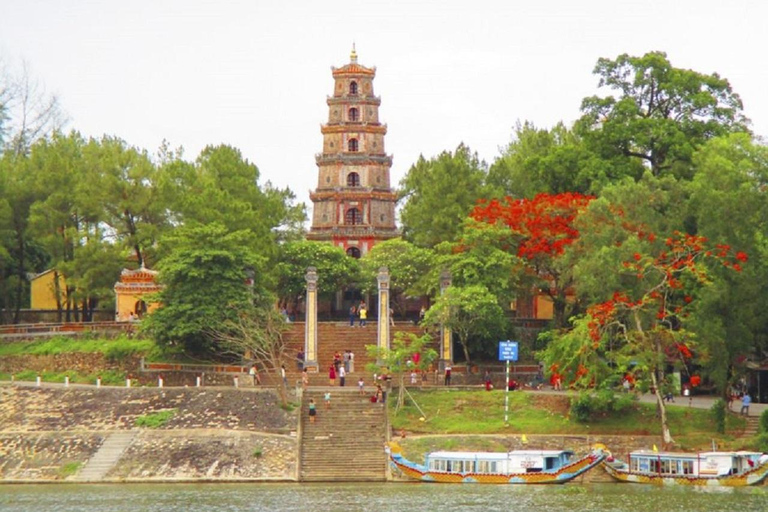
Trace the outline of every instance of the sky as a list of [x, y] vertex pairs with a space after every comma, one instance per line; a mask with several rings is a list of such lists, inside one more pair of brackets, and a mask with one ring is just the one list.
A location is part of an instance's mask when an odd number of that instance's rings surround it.
[[446, 0], [274, 0], [229, 1], [225, 0], [0, 0], [0, 60], [13, 69], [25, 60], [31, 75], [57, 96], [70, 120], [68, 127], [88, 136], [114, 135], [153, 154], [165, 139], [174, 147], [184, 147], [184, 157], [192, 161], [207, 144], [235, 145], [260, 170], [262, 180], [290, 189], [311, 208], [308, 193], [318, 185], [315, 155], [322, 150], [321, 124], [328, 120], [326, 97], [332, 93], [331, 67], [347, 65], [354, 42], [360, 64], [378, 68], [373, 91], [381, 97], [380, 120], [388, 125], [386, 152], [393, 155], [392, 184], [394, 188], [421, 154], [428, 159], [464, 143], [490, 165], [511, 140], [515, 123], [527, 120], [542, 128], [577, 120], [582, 98], [601, 93], [593, 71], [597, 58], [664, 50], [673, 66], [725, 76], [742, 99], [755, 134], [768, 136], [768, 2], [761, 0], [529, 0], [462, 1]]

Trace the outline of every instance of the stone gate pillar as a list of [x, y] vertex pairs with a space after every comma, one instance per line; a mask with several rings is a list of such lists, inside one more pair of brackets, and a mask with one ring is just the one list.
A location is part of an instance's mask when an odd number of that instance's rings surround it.
[[378, 286], [378, 330], [377, 345], [379, 349], [390, 349], [390, 309], [389, 305], [390, 301], [390, 288], [389, 290], [390, 279], [389, 272], [387, 267], [381, 267], [377, 276]]
[[[445, 365], [453, 365], [453, 352], [452, 333], [451, 329], [443, 324], [440, 325], [440, 358], [441, 370], [444, 370]], [[444, 270], [440, 275], [440, 291], [441, 295], [444, 294], [448, 287], [450, 287], [452, 283], [452, 277], [450, 271]]]
[[308, 267], [305, 277], [307, 284], [305, 315], [305, 368], [314, 367], [319, 370], [317, 351], [317, 285], [318, 277], [315, 267]]

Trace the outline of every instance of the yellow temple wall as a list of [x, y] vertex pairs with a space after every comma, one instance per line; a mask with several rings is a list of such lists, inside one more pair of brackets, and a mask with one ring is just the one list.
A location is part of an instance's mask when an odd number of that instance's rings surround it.
[[[54, 282], [55, 273], [51, 270], [41, 274], [32, 279], [30, 283], [30, 308], [35, 309], [50, 310], [57, 309], [57, 305]], [[66, 283], [64, 277], [59, 275], [59, 286], [63, 293], [66, 288]]]

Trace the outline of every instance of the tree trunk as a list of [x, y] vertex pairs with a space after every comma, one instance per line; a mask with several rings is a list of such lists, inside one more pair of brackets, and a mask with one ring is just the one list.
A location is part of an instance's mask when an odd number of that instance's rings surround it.
[[59, 274], [57, 270], [54, 270], [54, 294], [56, 299], [57, 313], [57, 322], [61, 323], [63, 319], [63, 312], [62, 299], [61, 288], [59, 278]]
[[395, 414], [397, 414], [404, 405], [405, 391], [405, 373], [401, 372], [398, 379], [399, 381], [398, 397], [395, 409]]
[[469, 370], [470, 360], [470, 359], [468, 347], [467, 340], [462, 337], [460, 337], [460, 341], [465, 357], [467, 367]]
[[664, 402], [659, 383], [655, 371], [651, 371], [651, 380], [657, 402], [657, 407], [659, 412], [662, 431], [662, 437], [664, 445], [667, 446], [674, 443], [670, 433]]
[[20, 321], [21, 300], [23, 288], [23, 284], [26, 280], [25, 273], [25, 241], [23, 235], [17, 226], [16, 228], [17, 236], [18, 261], [17, 274], [17, 281], [15, 293], [15, 298], [13, 323], [17, 325]]

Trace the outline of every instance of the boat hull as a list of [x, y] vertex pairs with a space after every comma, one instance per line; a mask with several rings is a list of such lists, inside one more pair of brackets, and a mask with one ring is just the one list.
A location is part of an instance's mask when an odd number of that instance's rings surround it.
[[602, 466], [608, 474], [616, 480], [621, 482], [658, 485], [669, 485], [719, 487], [740, 487], [760, 484], [768, 475], [768, 462], [747, 472], [737, 475], [715, 476], [685, 475], [663, 475], [648, 473], [641, 473], [615, 467], [608, 462], [603, 462]]
[[490, 484], [563, 484], [583, 474], [602, 462], [606, 455], [601, 452], [593, 452], [578, 460], [564, 466], [554, 471], [548, 471], [524, 473], [498, 474], [476, 473], [460, 473], [433, 471], [429, 470], [422, 465], [413, 463], [404, 458], [398, 453], [390, 453], [390, 464], [392, 468], [408, 478], [424, 482], [439, 483], [467, 483]]

